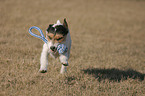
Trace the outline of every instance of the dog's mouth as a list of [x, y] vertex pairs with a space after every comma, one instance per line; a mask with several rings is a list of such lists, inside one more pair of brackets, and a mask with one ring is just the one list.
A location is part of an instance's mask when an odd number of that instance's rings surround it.
[[54, 52], [55, 54], [56, 50], [55, 48], [55, 50], [51, 50], [51, 52]]

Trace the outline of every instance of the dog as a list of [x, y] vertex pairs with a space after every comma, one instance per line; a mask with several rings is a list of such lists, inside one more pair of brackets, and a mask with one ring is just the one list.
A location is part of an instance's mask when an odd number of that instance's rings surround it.
[[[62, 65], [61, 68], [60, 73], [62, 74], [66, 72], [67, 71], [66, 68], [68, 65], [68, 60], [70, 56], [71, 42], [71, 38], [68, 26], [66, 19], [64, 19], [63, 24], [62, 24], [58, 19], [56, 24], [50, 24], [48, 27], [46, 31], [46, 38], [48, 42], [46, 45], [46, 42], [43, 46], [43, 47], [40, 59], [40, 67], [39, 72], [41, 73], [45, 73], [47, 72], [48, 60], [48, 55], [52, 55], [50, 56], [54, 58], [59, 58], [60, 61]], [[67, 50], [65, 53], [61, 54], [58, 53], [57, 48], [57, 46], [60, 44], [64, 44], [66, 46]]]

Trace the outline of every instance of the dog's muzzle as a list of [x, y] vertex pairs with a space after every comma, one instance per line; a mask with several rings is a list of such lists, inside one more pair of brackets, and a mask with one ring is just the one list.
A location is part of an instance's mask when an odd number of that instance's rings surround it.
[[56, 47], [55, 46], [51, 46], [50, 49], [55, 52], [56, 51]]

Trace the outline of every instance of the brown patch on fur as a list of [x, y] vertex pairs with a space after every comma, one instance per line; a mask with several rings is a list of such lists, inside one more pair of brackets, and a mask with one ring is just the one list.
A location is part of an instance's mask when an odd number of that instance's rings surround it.
[[46, 36], [47, 40], [50, 41], [52, 40], [56, 43], [60, 42], [59, 43], [65, 40], [66, 36], [61, 35], [63, 34], [57, 34], [56, 32], [55, 36], [53, 33], [47, 33]]

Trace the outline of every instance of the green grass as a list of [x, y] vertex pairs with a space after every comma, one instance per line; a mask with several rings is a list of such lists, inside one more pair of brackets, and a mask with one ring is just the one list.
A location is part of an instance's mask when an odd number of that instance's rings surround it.
[[[70, 96], [145, 96], [145, 27], [144, 29], [145, 22], [145, 5], [145, 0], [89, 0], [75, 0], [71, 1], [67, 0], [57, 0], [53, 1], [47, 0], [0, 0], [0, 47], [0, 96]], [[38, 72], [40, 66], [39, 62], [43, 43], [44, 42], [33, 37], [28, 33], [28, 29], [32, 26], [37, 26], [41, 28], [44, 33], [49, 24], [55, 23], [59, 18], [62, 22], [64, 18], [67, 18], [68, 23], [71, 34], [72, 40], [71, 57], [70, 55], [68, 70], [67, 74], [62, 75], [58, 72], [60, 72], [61, 65], [58, 59], [55, 60], [49, 57], [49, 61], [48, 72], [43, 74]]]

